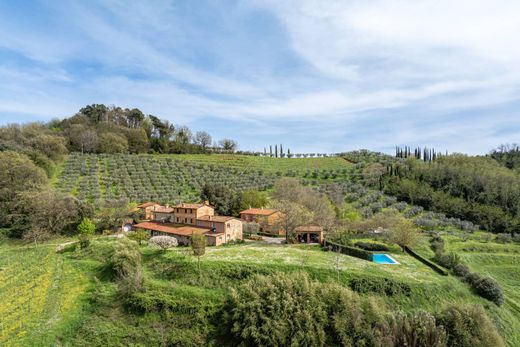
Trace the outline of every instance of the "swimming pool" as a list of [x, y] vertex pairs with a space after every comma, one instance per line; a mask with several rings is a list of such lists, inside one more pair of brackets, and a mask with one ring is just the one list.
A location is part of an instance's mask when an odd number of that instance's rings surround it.
[[373, 257], [373, 262], [375, 262], [379, 264], [400, 264], [396, 260], [389, 255], [387, 254], [374, 254]]

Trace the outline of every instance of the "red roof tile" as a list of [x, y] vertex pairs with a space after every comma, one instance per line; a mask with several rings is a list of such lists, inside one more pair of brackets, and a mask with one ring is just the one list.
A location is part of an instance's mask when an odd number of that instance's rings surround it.
[[205, 233], [213, 235], [217, 235], [221, 233], [212, 233], [208, 228], [200, 227], [188, 226], [184, 226], [178, 227], [171, 224], [155, 222], [143, 222], [132, 226], [135, 228], [150, 230], [172, 234], [177, 235], [186, 236], [190, 236], [195, 233]]
[[240, 212], [240, 214], [245, 214], [260, 215], [264, 215], [266, 216], [271, 215], [279, 211], [273, 209], [255, 208], [251, 208]]

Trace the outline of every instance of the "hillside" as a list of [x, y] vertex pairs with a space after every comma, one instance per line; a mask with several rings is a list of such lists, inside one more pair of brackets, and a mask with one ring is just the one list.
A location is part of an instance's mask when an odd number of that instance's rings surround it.
[[[436, 313], [451, 304], [469, 303], [483, 305], [499, 327], [509, 346], [517, 346], [519, 339], [518, 300], [512, 287], [508, 292], [508, 302], [499, 308], [474, 295], [467, 286], [452, 276], [440, 276], [418, 261], [395, 248], [389, 252], [402, 264], [397, 266], [380, 265], [340, 254], [325, 252], [316, 246], [294, 246], [266, 245], [259, 242], [208, 249], [201, 262], [202, 278], [198, 272], [196, 259], [180, 248], [163, 254], [146, 247], [141, 247], [149, 300], [161, 291], [163, 296], [155, 298], [175, 307], [174, 320], [167, 319], [167, 311], [153, 310], [145, 314], [127, 312], [118, 296], [116, 287], [103, 272], [107, 251], [116, 241], [111, 238], [94, 241], [89, 250], [56, 254], [51, 244], [34, 248], [16, 244], [1, 246], [3, 286], [0, 293], [3, 327], [0, 344], [23, 345], [36, 339], [49, 346], [58, 341], [66, 345], [82, 346], [132, 344], [159, 344], [172, 340], [183, 345], [211, 345], [215, 343], [215, 327], [209, 318], [219, 310], [228, 294], [227, 288], [239, 286], [256, 274], [293, 273], [303, 271], [320, 282], [336, 282], [378, 297], [391, 309], [408, 311], [422, 309]], [[507, 247], [512, 254], [505, 255], [504, 246], [467, 241], [468, 246], [494, 247], [496, 251], [482, 256], [502, 258], [489, 267], [513, 261], [520, 253], [520, 246]], [[518, 272], [514, 271], [498, 278], [503, 285], [510, 286], [519, 281]], [[27, 264], [40, 264], [20, 273], [20, 263], [11, 261], [13, 254], [21, 255]], [[15, 291], [22, 301], [11, 302], [9, 308], [4, 305]], [[450, 247], [460, 248], [462, 243], [454, 238], [450, 240]], [[30, 315], [13, 316], [13, 311], [30, 310]], [[30, 287], [38, 288], [32, 295]], [[418, 249], [427, 249], [425, 244]]]
[[309, 180], [336, 180], [347, 179], [353, 167], [341, 157], [295, 159], [223, 154], [206, 155], [202, 154], [196, 155], [89, 155], [71, 154], [66, 160], [55, 181], [55, 186], [63, 192], [72, 193], [80, 198], [89, 200], [127, 198], [135, 202], [154, 200], [162, 202], [194, 201], [198, 200], [201, 187], [204, 183], [220, 183], [238, 190], [264, 190], [270, 188], [277, 178], [284, 176], [305, 178]]

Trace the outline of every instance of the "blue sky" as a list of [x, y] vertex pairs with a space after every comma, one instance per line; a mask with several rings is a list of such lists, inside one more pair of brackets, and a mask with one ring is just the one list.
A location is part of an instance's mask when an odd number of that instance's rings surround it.
[[425, 145], [452, 152], [485, 153], [501, 143], [520, 142], [520, 47], [517, 36], [520, 31], [520, 2], [510, 0], [420, 0], [326, 0], [166, 1], [66, 1], [0, 1], [0, 124], [66, 118], [86, 104], [97, 103], [139, 108], [145, 112], [197, 130], [208, 130], [216, 140], [226, 137], [235, 138], [243, 150], [261, 150], [270, 144], [282, 143], [293, 152], [333, 152], [363, 148], [392, 152], [395, 145]]

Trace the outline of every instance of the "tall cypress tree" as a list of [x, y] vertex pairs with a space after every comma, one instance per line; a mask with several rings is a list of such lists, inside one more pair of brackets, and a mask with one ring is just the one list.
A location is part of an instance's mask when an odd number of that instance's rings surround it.
[[276, 144], [275, 147], [275, 158], [278, 158], [278, 149]]
[[282, 157], [284, 157], [282, 144], [280, 144], [280, 157], [284, 158]]
[[270, 157], [273, 157], [272, 145], [270, 145]]
[[289, 147], [287, 150], [287, 157], [290, 158], [291, 158], [291, 153]]

